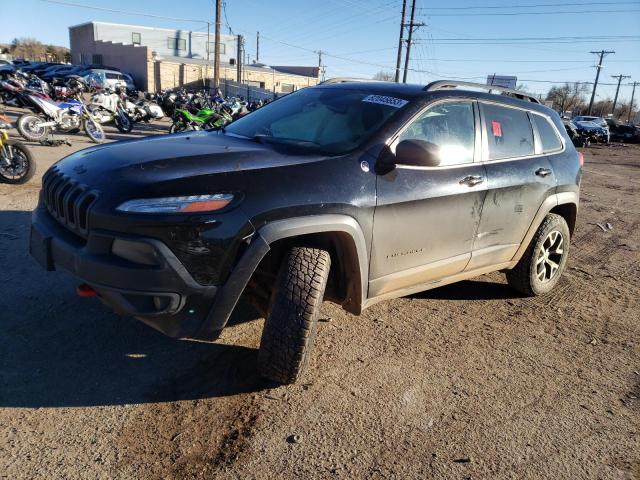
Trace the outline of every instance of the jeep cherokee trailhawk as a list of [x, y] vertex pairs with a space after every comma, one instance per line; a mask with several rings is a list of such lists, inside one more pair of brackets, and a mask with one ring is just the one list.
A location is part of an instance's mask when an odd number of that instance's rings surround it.
[[241, 295], [251, 301], [266, 318], [258, 358], [260, 375], [286, 384], [300, 377], [312, 349], [321, 301], [333, 301], [354, 315], [378, 301], [421, 291], [498, 270], [505, 271], [509, 284], [526, 296], [548, 293], [557, 283], [566, 264], [570, 238], [576, 222], [582, 159], [573, 147], [557, 114], [527, 94], [494, 86], [440, 80], [425, 86], [335, 79], [290, 94], [230, 124], [225, 130], [192, 132], [126, 141], [85, 149], [63, 159], [45, 172], [38, 208], [33, 212], [30, 252], [48, 270], [64, 269], [79, 278], [81, 295], [97, 295], [118, 313], [134, 316], [170, 336], [213, 340], [224, 328]]

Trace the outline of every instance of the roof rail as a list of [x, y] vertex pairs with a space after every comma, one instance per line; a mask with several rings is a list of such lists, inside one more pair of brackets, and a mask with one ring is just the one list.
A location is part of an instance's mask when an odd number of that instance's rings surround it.
[[336, 78], [331, 78], [323, 81], [319, 83], [320, 85], [325, 84], [343, 83], [360, 82], [381, 82], [381, 80], [366, 79], [362, 78], [340, 77], [334, 77]]
[[458, 87], [465, 87], [485, 90], [489, 93], [498, 92], [501, 94], [511, 96], [523, 100], [529, 101], [533, 103], [540, 103], [539, 100], [530, 94], [520, 91], [496, 85], [492, 85], [452, 80], [442, 80], [429, 83], [423, 90], [426, 91], [433, 91], [450, 89], [454, 89]]

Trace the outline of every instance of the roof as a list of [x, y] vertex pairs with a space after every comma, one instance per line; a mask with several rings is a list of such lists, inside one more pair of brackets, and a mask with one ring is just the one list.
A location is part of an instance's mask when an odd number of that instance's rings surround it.
[[[152, 27], [137, 25], [118, 23], [95, 21], [91, 21], [73, 25], [68, 27], [70, 30], [90, 25], [99, 25], [123, 27], [138, 30], [146, 30], [170, 32], [182, 31], [187, 32], [195, 36], [207, 36], [207, 32], [202, 32], [190, 30], [176, 29], [157, 27]], [[220, 36], [229, 39], [235, 39], [235, 35], [229, 35], [221, 33]], [[213, 31], [209, 36], [213, 37]], [[203, 20], [202, 23], [204, 24], [207, 22]]]
[[[162, 55], [160, 57], [163, 61], [188, 64], [197, 65], [207, 65], [207, 64], [213, 68], [214, 62], [211, 58], [208, 62], [206, 59], [182, 57], [178, 56]], [[307, 76], [291, 72], [286, 72], [277, 67], [273, 67], [263, 64], [243, 64], [241, 69], [248, 71], [253, 71], [267, 73], [287, 73], [296, 75]], [[230, 68], [237, 68], [238, 65], [220, 61], [221, 67]], [[318, 68], [316, 67], [297, 67], [300, 68]]]
[[318, 78], [320, 69], [319, 67], [299, 66], [277, 66], [273, 65], [270, 67], [277, 71], [314, 78]]

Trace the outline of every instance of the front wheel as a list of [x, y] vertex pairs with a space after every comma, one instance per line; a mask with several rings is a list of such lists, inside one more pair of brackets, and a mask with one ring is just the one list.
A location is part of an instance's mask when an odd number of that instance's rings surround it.
[[549, 213], [545, 218], [535, 234], [523, 256], [515, 267], [506, 273], [507, 281], [511, 287], [528, 296], [536, 296], [548, 293], [556, 286], [566, 265], [569, 250], [570, 234], [568, 226], [563, 216]]
[[196, 130], [196, 129], [193, 125], [184, 123], [185, 122], [175, 122], [170, 126], [169, 133], [171, 134], [189, 130]]
[[330, 270], [331, 259], [327, 251], [313, 248], [295, 247], [289, 251], [280, 270], [275, 290], [272, 297], [270, 312], [264, 326], [258, 357], [258, 371], [262, 377], [283, 384], [290, 384], [298, 380], [307, 365], [316, 335], [318, 319]]
[[86, 134], [92, 141], [96, 143], [100, 143], [104, 142], [105, 138], [105, 134], [103, 129], [101, 125], [97, 121], [92, 118], [86, 118], [83, 122], [83, 128]]
[[116, 113], [114, 120], [115, 125], [120, 132], [125, 134], [131, 132], [133, 128], [133, 121], [124, 111], [120, 111]]
[[8, 139], [0, 149], [0, 182], [11, 184], [22, 184], [27, 182], [35, 174], [36, 166], [29, 150], [22, 144]]
[[25, 113], [19, 117], [17, 124], [17, 128], [20, 134], [27, 140], [37, 142], [38, 142], [48, 137], [50, 127], [41, 125], [47, 121], [40, 116], [30, 113]]

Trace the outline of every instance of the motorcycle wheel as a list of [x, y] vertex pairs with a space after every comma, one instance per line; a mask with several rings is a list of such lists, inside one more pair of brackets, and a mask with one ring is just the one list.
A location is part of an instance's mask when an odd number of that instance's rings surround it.
[[91, 118], [87, 118], [83, 120], [83, 128], [86, 134], [93, 142], [98, 143], [102, 143], [106, 139], [104, 131], [102, 127], [98, 122]]
[[17, 128], [20, 134], [27, 140], [37, 142], [44, 139], [48, 136], [50, 130], [48, 126], [38, 126], [40, 123], [45, 122], [45, 119], [37, 115], [31, 113], [27, 113], [20, 116], [17, 122]]
[[170, 135], [171, 134], [189, 130], [193, 130], [197, 129], [192, 125], [188, 125], [182, 122], [178, 122], [172, 124], [169, 130]]
[[0, 182], [10, 184], [23, 184], [33, 177], [36, 170], [36, 166], [29, 150], [22, 143], [11, 140], [8, 140], [5, 145], [0, 151]]
[[128, 115], [123, 112], [118, 112], [115, 116], [114, 121], [116, 128], [122, 133], [128, 133], [132, 131], [133, 127], [133, 121]]

